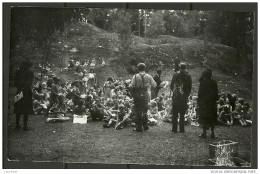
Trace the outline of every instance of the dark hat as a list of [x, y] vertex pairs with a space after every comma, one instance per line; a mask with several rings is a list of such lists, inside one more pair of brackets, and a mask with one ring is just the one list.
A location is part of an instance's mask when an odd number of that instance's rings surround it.
[[33, 65], [31, 61], [30, 60], [26, 60], [22, 62], [20, 68], [18, 69], [22, 70], [26, 70], [32, 67]]
[[139, 63], [137, 66], [138, 70], [143, 71], [145, 70], [146, 66], [144, 63]]
[[158, 68], [157, 73], [161, 73], [162, 71], [163, 70], [159, 69]]
[[174, 61], [175, 64], [180, 64], [180, 61], [177, 57]]
[[58, 82], [61, 80], [57, 77], [53, 77], [53, 81], [57, 83]]
[[187, 66], [185, 63], [181, 63], [180, 65], [180, 69], [186, 69], [186, 65]]
[[109, 81], [113, 82], [113, 78], [111, 76], [107, 78], [107, 81]]
[[212, 74], [212, 70], [208, 68], [206, 68], [203, 73], [203, 76], [207, 78], [211, 78]]
[[249, 108], [250, 106], [248, 102], [244, 102], [243, 107]]

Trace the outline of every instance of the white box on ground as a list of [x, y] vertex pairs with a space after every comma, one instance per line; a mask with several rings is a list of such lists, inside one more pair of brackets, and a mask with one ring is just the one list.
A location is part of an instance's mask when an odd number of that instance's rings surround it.
[[87, 124], [87, 115], [81, 116], [74, 114], [73, 117], [73, 123], [83, 124]]

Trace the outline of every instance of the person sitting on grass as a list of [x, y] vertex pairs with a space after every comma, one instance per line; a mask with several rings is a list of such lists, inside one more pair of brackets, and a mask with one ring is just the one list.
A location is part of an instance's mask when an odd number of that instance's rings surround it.
[[54, 84], [54, 82], [53, 78], [50, 77], [50, 79], [49, 77], [46, 83], [48, 88], [52, 88], [52, 84]]
[[224, 107], [222, 112], [219, 114], [218, 121], [221, 124], [227, 126], [231, 126], [233, 125], [233, 121], [232, 108], [229, 104], [228, 100], [227, 103]]
[[44, 109], [41, 104], [41, 100], [40, 97], [35, 97], [35, 100], [33, 102], [33, 108], [34, 114], [38, 114], [42, 113], [43, 109]]
[[129, 124], [133, 124], [134, 127], [135, 122], [134, 124], [136, 114], [134, 105], [132, 104], [130, 109], [129, 113], [128, 113], [124, 116], [123, 120], [118, 123], [115, 127], [115, 129], [119, 129], [123, 127], [123, 126], [127, 126]]
[[243, 118], [245, 119], [246, 123], [246, 125], [252, 125], [252, 110], [249, 104], [250, 103], [245, 102], [243, 106]]
[[228, 100], [231, 107], [232, 107], [232, 111], [236, 110], [235, 109], [236, 102], [236, 98], [235, 97], [234, 98], [232, 94], [231, 96], [231, 94], [227, 92], [226, 94], [227, 100]]
[[128, 113], [129, 113], [131, 108], [131, 104], [129, 99], [125, 99], [123, 103], [125, 107], [125, 111]]
[[194, 107], [193, 110], [191, 117], [191, 125], [194, 126], [200, 126], [199, 122], [198, 121], [198, 113], [197, 115], [198, 111], [197, 113], [198, 109], [197, 107]]
[[158, 119], [159, 115], [158, 113], [158, 109], [157, 102], [153, 100], [150, 102], [150, 107], [149, 111], [150, 115], [151, 118]]
[[[123, 104], [120, 104], [119, 107], [118, 118], [117, 123], [122, 122], [127, 113], [126, 114], [125, 107]], [[117, 129], [122, 129], [123, 127], [123, 125], [119, 125], [121, 126], [117, 126]]]
[[157, 96], [157, 102], [158, 110], [159, 112], [164, 110], [165, 109], [164, 106], [164, 101], [162, 100], [164, 100], [163, 96], [159, 96], [158, 98]]
[[78, 104], [74, 109], [74, 114], [80, 116], [85, 116], [86, 114], [86, 109], [84, 105], [84, 101], [83, 100], [79, 100]]
[[220, 113], [224, 110], [225, 102], [223, 98], [220, 98], [218, 102], [217, 108], [218, 110], [217, 109], [217, 114], [220, 115]]
[[189, 121], [192, 116], [193, 108], [193, 103], [192, 96], [189, 96], [187, 106], [188, 106], [184, 117], [188, 119]]
[[112, 98], [108, 98], [105, 104], [106, 108], [109, 110], [111, 110], [114, 106], [114, 102]]
[[238, 98], [237, 103], [239, 103], [243, 106], [245, 102], [243, 98]]
[[172, 109], [171, 102], [171, 98], [168, 98], [165, 105], [166, 107], [165, 106], [165, 111], [163, 119], [164, 122], [172, 123]]
[[222, 90], [219, 96], [219, 98], [223, 98], [224, 100], [225, 102], [227, 98], [227, 97], [225, 92], [223, 91], [225, 90]]
[[103, 96], [103, 92], [101, 88], [98, 86], [97, 85], [96, 90], [97, 96], [101, 98]]
[[35, 89], [34, 97], [35, 101], [34, 99], [33, 105], [34, 113], [37, 114], [45, 113], [48, 105], [49, 105], [49, 101], [46, 98], [46, 94], [43, 92], [42, 85], [38, 88], [38, 93]]
[[74, 66], [74, 60], [70, 60], [68, 66], [66, 67], [70, 68], [73, 68]]
[[72, 88], [71, 92], [73, 92], [75, 94], [80, 95], [79, 84], [79, 83], [80, 82], [76, 81], [71, 84]]
[[113, 107], [110, 109], [114, 110], [118, 110], [119, 108], [119, 101], [116, 95], [114, 98], [113, 96]]
[[148, 125], [155, 125], [159, 122], [157, 121], [159, 117], [158, 109], [156, 101], [152, 100], [149, 105], [150, 105], [150, 109], [148, 111]]
[[93, 96], [91, 94], [87, 94], [87, 96], [85, 100], [85, 105], [86, 109], [90, 109], [91, 105], [94, 101], [93, 100]]
[[69, 112], [73, 112], [75, 104], [74, 106], [74, 104], [72, 99], [71, 99], [67, 101], [67, 111]]
[[199, 126], [198, 120], [198, 116], [197, 111], [198, 110], [197, 105], [197, 96], [191, 96], [190, 100], [188, 104], [189, 105], [188, 114], [186, 115], [187, 121], [190, 121], [190, 124], [193, 126]]
[[[71, 94], [71, 98], [74, 106], [75, 108], [76, 104], [77, 106], [80, 99], [80, 92], [78, 86], [79, 84], [76, 82], [77, 83], [73, 82], [72, 85]], [[73, 110], [73, 106], [71, 109]]]
[[44, 95], [43, 99], [42, 100], [42, 105], [44, 108], [44, 113], [45, 113], [47, 108], [50, 104], [50, 93], [48, 91], [47, 86], [45, 82], [44, 82], [41, 84], [42, 88], [42, 92]]
[[103, 128], [108, 128], [116, 126], [117, 120], [117, 115], [118, 113], [114, 111], [114, 113], [113, 113], [109, 111], [107, 111], [108, 116], [106, 117], [104, 121], [105, 121], [105, 125], [104, 123]]
[[243, 117], [243, 109], [241, 104], [239, 103], [237, 103], [235, 109], [236, 110], [232, 112], [233, 117], [234, 117], [235, 122], [241, 124], [242, 126], [246, 126], [246, 122]]
[[60, 84], [59, 92], [62, 93], [62, 94], [65, 98], [67, 94], [68, 94], [66, 84], [64, 82]]
[[56, 106], [54, 111], [54, 115], [58, 118], [61, 117], [65, 117], [66, 113], [66, 105], [64, 100], [64, 96], [61, 94], [59, 94], [58, 97], [58, 102]]
[[104, 113], [104, 109], [105, 107], [101, 104], [99, 99], [96, 99], [94, 103], [93, 103], [91, 108], [90, 111], [91, 116], [93, 121], [98, 121], [96, 120], [100, 121], [103, 120], [105, 114]]
[[44, 115], [48, 116], [49, 112], [53, 105], [58, 103], [58, 97], [59, 89], [58, 91], [59, 87], [59, 78], [57, 77], [53, 77], [53, 81], [54, 83], [52, 84], [51, 91], [50, 100], [50, 104], [46, 110], [46, 114]]

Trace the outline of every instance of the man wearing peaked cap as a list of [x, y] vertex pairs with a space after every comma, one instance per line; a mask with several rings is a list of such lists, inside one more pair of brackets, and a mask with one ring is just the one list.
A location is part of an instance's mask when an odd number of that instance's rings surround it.
[[152, 77], [152, 76], [146, 73], [145, 72], [146, 65], [143, 63], [139, 63], [137, 66], [139, 73], [135, 74], [133, 77], [130, 85], [131, 91], [132, 96], [133, 96], [137, 119], [136, 120], [136, 127], [134, 130], [141, 132], [144, 130], [148, 130], [149, 129], [148, 124], [148, 116], [147, 118], [148, 105], [150, 98], [148, 91], [151, 87], [156, 87], [156, 83]]
[[190, 76], [186, 70], [186, 64], [182, 63], [180, 65], [180, 71], [175, 72], [172, 78], [171, 84], [170, 88], [172, 92], [172, 131], [175, 133], [177, 133], [178, 123], [178, 115], [180, 115], [179, 124], [179, 128], [181, 133], [183, 133], [185, 132], [184, 127], [184, 116], [187, 108], [187, 104], [188, 98], [191, 92], [192, 82], [191, 76]]

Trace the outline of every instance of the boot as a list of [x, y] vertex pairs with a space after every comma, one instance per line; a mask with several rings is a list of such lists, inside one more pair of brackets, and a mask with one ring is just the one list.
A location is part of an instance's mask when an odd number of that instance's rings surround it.
[[212, 126], [211, 129], [211, 139], [214, 139], [215, 137], [214, 130], [214, 126]]
[[31, 130], [31, 128], [27, 126], [22, 129], [25, 131]]
[[207, 138], [207, 134], [205, 133], [203, 133], [198, 136], [204, 139]]
[[211, 135], [211, 139], [214, 139], [215, 138], [215, 134], [213, 132]]
[[16, 125], [15, 128], [15, 130], [17, 130], [21, 129], [21, 126], [20, 125]]
[[142, 129], [138, 129], [134, 128], [133, 131], [142, 132], [144, 131]]
[[206, 132], [207, 128], [203, 128], [203, 133], [198, 136], [202, 138], [204, 139], [207, 138], [207, 133]]
[[24, 131], [31, 130], [31, 128], [27, 126], [28, 120], [28, 116], [26, 113], [24, 116], [24, 121], [23, 119], [24, 123], [23, 129]]
[[18, 130], [21, 128], [19, 122], [20, 124], [20, 115], [18, 113], [16, 116], [16, 124], [15, 129]]

